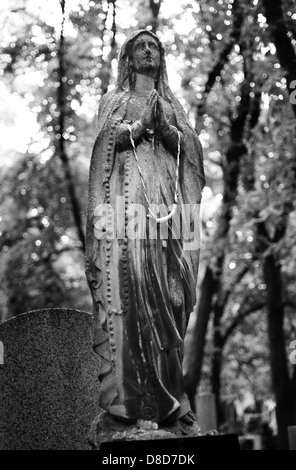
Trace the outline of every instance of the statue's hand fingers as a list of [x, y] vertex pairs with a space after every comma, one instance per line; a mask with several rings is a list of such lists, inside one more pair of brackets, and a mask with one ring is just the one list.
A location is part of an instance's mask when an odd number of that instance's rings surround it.
[[158, 101], [157, 99], [159, 109], [162, 111], [163, 111], [163, 106], [160, 96], [158, 96]]
[[155, 92], [154, 88], [150, 93], [147, 100], [147, 105], [149, 106], [153, 98], [154, 94], [154, 90]]
[[158, 95], [157, 91], [154, 88], [150, 94], [148, 98], [148, 102], [147, 103], [149, 107], [155, 106], [154, 105], [156, 102]]
[[163, 105], [161, 99], [159, 98], [157, 102], [159, 115], [162, 120], [163, 118], [164, 120], [165, 116]]
[[157, 95], [154, 95], [151, 102], [151, 110], [152, 108], [154, 113], [155, 112], [157, 104], [158, 99]]

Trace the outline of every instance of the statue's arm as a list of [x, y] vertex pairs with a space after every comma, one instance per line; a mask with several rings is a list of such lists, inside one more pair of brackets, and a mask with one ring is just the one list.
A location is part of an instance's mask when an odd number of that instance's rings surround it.
[[93, 150], [91, 158], [89, 174], [88, 204], [87, 214], [86, 229], [85, 258], [85, 271], [87, 280], [92, 294], [93, 294], [93, 287], [95, 280], [96, 276], [96, 272], [94, 263], [97, 246], [98, 242], [95, 237], [93, 220], [95, 207], [96, 203], [98, 203], [97, 191], [99, 182], [98, 174], [99, 174], [101, 165], [98, 157], [98, 153], [96, 150], [98, 144], [99, 138], [97, 137]]
[[178, 145], [180, 144], [180, 148], [182, 149], [184, 141], [184, 136], [182, 132], [174, 126], [170, 124], [166, 116], [161, 99], [159, 97], [158, 102], [157, 111], [158, 131], [160, 132], [161, 138], [163, 142], [170, 152], [172, 152], [176, 157], [178, 149]]
[[167, 121], [167, 125], [163, 126], [160, 130], [161, 136], [164, 143], [167, 148], [175, 155], [177, 155], [179, 140], [180, 138], [180, 147], [182, 150], [184, 140], [184, 136], [182, 132], [174, 126], [170, 125]]

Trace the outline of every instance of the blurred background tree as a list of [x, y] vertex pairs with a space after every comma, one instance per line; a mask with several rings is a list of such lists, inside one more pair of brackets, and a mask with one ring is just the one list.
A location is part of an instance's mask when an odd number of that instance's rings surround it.
[[126, 36], [137, 28], [155, 30], [166, 47], [169, 78], [172, 89], [187, 111], [203, 145], [207, 183], [203, 196], [202, 219], [203, 239], [196, 311], [192, 315], [186, 340], [185, 375], [188, 392], [193, 405], [196, 391], [214, 391], [220, 428], [225, 430], [225, 403], [233, 402], [246, 392], [250, 392], [257, 402], [274, 398], [276, 405], [279, 448], [288, 448], [287, 425], [296, 425], [296, 368], [289, 362], [290, 342], [296, 338], [295, 306], [296, 302], [296, 231], [295, 204], [296, 160], [295, 149], [296, 105], [291, 99], [292, 81], [296, 79], [296, 6], [294, 1], [268, 0], [138, 0], [60, 0], [6, 0], [1, 2], [0, 11], [1, 136], [0, 243], [1, 321], [35, 308], [59, 306], [91, 311], [91, 300], [84, 274], [84, 244], [89, 162], [96, 131], [96, 114], [100, 97], [114, 86], [118, 51]]

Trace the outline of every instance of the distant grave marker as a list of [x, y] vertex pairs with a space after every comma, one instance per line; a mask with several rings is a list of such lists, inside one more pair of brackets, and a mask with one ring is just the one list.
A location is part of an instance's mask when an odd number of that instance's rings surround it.
[[204, 393], [196, 395], [196, 402], [197, 420], [202, 432], [206, 432], [218, 429], [216, 412], [215, 399], [215, 395], [212, 393]]
[[0, 365], [3, 365], [4, 363], [4, 346], [2, 341], [0, 341]]
[[288, 429], [289, 442], [289, 446], [290, 450], [296, 450], [296, 426], [289, 426]]

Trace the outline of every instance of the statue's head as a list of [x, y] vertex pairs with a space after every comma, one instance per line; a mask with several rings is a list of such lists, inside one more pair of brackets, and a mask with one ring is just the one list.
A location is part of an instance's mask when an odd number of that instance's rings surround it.
[[129, 86], [132, 87], [134, 83], [135, 73], [145, 74], [154, 77], [157, 83], [161, 74], [166, 81], [166, 73], [164, 48], [157, 36], [151, 32], [146, 30], [139, 30], [134, 33], [126, 40], [121, 49], [119, 57], [118, 85], [122, 86], [122, 85], [128, 77]]
[[152, 76], [156, 78], [158, 74], [160, 63], [160, 48], [158, 42], [155, 37], [148, 33], [144, 32], [136, 37], [132, 43], [131, 52], [130, 50], [129, 57], [130, 69], [134, 72], [141, 74]]
[[149, 73], [155, 80], [155, 88], [160, 96], [164, 98], [171, 103], [179, 126], [188, 127], [188, 121], [183, 109], [178, 101], [174, 96], [169, 86], [166, 65], [164, 46], [158, 37], [150, 31], [146, 30], [137, 30], [128, 37], [121, 48], [118, 60], [118, 70], [115, 88], [111, 93], [104, 106], [104, 111], [101, 110], [98, 133], [102, 131], [110, 116], [124, 103], [129, 99], [131, 91], [135, 84], [135, 72], [145, 74]]

